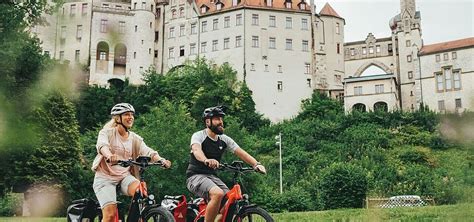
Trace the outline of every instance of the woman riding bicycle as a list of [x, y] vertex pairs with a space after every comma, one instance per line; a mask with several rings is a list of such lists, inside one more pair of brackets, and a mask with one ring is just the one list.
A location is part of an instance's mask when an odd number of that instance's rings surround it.
[[117, 214], [117, 200], [116, 187], [120, 184], [121, 193], [129, 196], [133, 196], [139, 185], [138, 174], [138, 169], [131, 167], [124, 167], [117, 165], [113, 165], [119, 160], [123, 160], [134, 159], [139, 156], [148, 156], [152, 158], [152, 162], [161, 160], [166, 168], [171, 167], [171, 162], [161, 157], [157, 152], [146, 145], [141, 137], [135, 133], [129, 131], [134, 122], [134, 116], [135, 110], [133, 106], [127, 103], [118, 103], [111, 110], [112, 119], [100, 130], [96, 146], [98, 153], [93, 163], [92, 169], [95, 171], [95, 176], [93, 186], [94, 191], [101, 206], [104, 222], [115, 221]]
[[216, 175], [216, 170], [219, 166], [221, 158], [225, 151], [229, 151], [233, 153], [241, 159], [252, 166], [256, 170], [266, 174], [266, 168], [253, 157], [240, 147], [233, 139], [228, 136], [223, 134], [224, 130], [223, 125], [223, 118], [225, 114], [222, 106], [206, 108], [203, 113], [203, 118], [206, 128], [193, 134], [191, 141], [191, 151], [189, 163], [186, 173], [187, 175], [187, 187], [194, 195], [205, 198], [208, 202], [206, 209], [205, 220], [208, 222], [214, 221], [218, 213], [220, 205], [225, 195], [230, 190]]

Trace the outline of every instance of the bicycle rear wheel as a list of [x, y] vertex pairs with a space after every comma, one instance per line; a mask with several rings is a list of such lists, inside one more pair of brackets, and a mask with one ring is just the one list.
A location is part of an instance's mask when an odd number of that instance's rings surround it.
[[143, 222], [175, 222], [175, 220], [172, 214], [167, 210], [161, 207], [156, 207], [151, 209], [145, 214]]
[[244, 210], [234, 217], [234, 222], [274, 222], [273, 218], [272, 218], [268, 212], [263, 209], [259, 207], [252, 207]]

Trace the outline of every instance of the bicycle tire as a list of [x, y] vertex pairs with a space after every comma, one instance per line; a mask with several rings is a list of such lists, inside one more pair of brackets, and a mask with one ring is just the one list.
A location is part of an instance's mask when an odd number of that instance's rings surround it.
[[[233, 222], [247, 222], [245, 221], [252, 222], [258, 222], [262, 221], [269, 222], [274, 222], [273, 218], [271, 216], [267, 211], [259, 207], [252, 207], [245, 209], [237, 215], [234, 217]], [[253, 215], [257, 215], [262, 219], [255, 220], [257, 221], [253, 220]]]
[[167, 210], [162, 207], [154, 207], [147, 211], [144, 217], [142, 218], [144, 218], [143, 222], [153, 221], [154, 222], [175, 222], [175, 220], [172, 214]]

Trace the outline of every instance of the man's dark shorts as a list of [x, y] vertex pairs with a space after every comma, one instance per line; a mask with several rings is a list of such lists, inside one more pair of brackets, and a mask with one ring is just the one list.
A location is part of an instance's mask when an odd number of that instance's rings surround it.
[[207, 200], [209, 200], [209, 192], [213, 187], [217, 186], [224, 191], [224, 195], [225, 194], [229, 191], [229, 189], [217, 176], [210, 174], [197, 174], [188, 178], [186, 182], [188, 190], [194, 194], [196, 196], [201, 197]]

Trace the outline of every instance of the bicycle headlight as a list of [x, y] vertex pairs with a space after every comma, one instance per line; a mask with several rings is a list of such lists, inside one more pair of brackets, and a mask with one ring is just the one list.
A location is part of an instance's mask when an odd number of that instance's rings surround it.
[[151, 194], [147, 197], [151, 200], [154, 200], [155, 198], [153, 194]]

